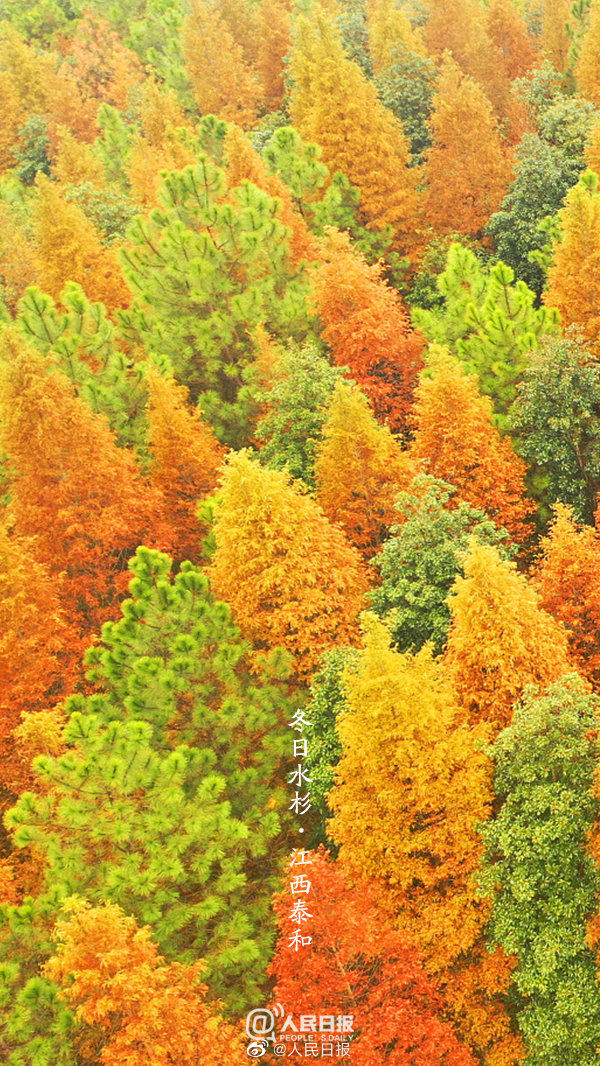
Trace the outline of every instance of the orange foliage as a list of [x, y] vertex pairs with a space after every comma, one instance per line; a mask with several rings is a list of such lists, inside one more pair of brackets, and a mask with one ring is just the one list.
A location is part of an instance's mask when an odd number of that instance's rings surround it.
[[434, 97], [431, 124], [433, 143], [427, 154], [425, 169], [427, 184], [425, 203], [425, 218], [438, 235], [456, 232], [481, 238], [487, 221], [499, 207], [511, 178], [511, 167], [503, 148], [497, 122], [490, 103], [483, 90], [472, 78], [465, 76], [451, 57], [445, 56], [436, 93]]
[[419, 200], [416, 189], [418, 174], [410, 165], [410, 151], [407, 139], [396, 117], [381, 104], [374, 85], [356, 64], [346, 57], [342, 44], [332, 22], [319, 7], [313, 6], [310, 20], [305, 16], [298, 20], [290, 68], [294, 85], [290, 106], [292, 121], [304, 139], [318, 143], [322, 149], [324, 161], [332, 173], [340, 170], [361, 193], [360, 208], [369, 227], [382, 230], [390, 226], [396, 249], [404, 253], [414, 253], [419, 240]]
[[464, 577], [457, 577], [451, 602], [452, 620], [446, 654], [446, 664], [463, 708], [471, 722], [488, 721], [496, 733], [511, 723], [514, 705], [528, 684], [544, 686], [574, 671], [568, 655], [567, 638], [562, 626], [541, 608], [538, 593], [515, 568], [513, 563], [501, 560], [496, 550], [489, 546], [474, 544], [464, 561]]
[[[293, 877], [303, 872], [311, 886], [306, 902], [311, 916], [305, 927], [294, 924], [290, 916], [297, 899], [288, 889], [277, 896], [275, 904], [280, 933], [275, 958], [271, 968], [276, 980], [274, 1000], [292, 1006], [295, 1014], [312, 1014], [321, 1003], [335, 1016], [353, 1015], [356, 1034], [351, 1043], [351, 1066], [475, 1066], [475, 1060], [467, 1048], [460, 1043], [445, 1019], [446, 1007], [436, 987], [425, 972], [419, 953], [403, 932], [397, 932], [378, 906], [371, 885], [360, 880], [353, 883], [340, 865], [334, 863], [322, 852], [303, 853], [307, 864], [289, 870]], [[311, 943], [296, 953], [289, 941], [297, 931], [311, 937]], [[332, 1043], [343, 1041], [345, 1036], [331, 1033]]]
[[600, 6], [596, 3], [592, 3], [590, 10], [589, 21], [580, 51], [576, 68], [576, 74], [578, 90], [596, 105], [600, 107]]
[[220, 1005], [206, 1003], [207, 987], [200, 982], [203, 964], [185, 965], [166, 962], [153, 942], [148, 926], [141, 928], [117, 906], [109, 904], [94, 907], [82, 900], [73, 897], [65, 907], [68, 916], [56, 923], [54, 937], [57, 943], [54, 956], [44, 965], [45, 975], [61, 987], [65, 998], [74, 1010], [78, 1025], [77, 1044], [85, 1062], [116, 1066], [218, 1066], [224, 1063], [241, 1066], [246, 1061], [239, 1031], [219, 1016]]
[[88, 13], [77, 24], [77, 28], [73, 36], [63, 42], [62, 51], [68, 59], [68, 67], [80, 88], [85, 98], [91, 98], [100, 103], [107, 103], [121, 110], [127, 106], [129, 91], [142, 81], [143, 72], [141, 64], [136, 54], [127, 48], [107, 20]]
[[578, 526], [574, 519], [572, 509], [558, 503], [555, 512], [555, 518], [549, 534], [542, 542], [542, 555], [534, 571], [533, 580], [540, 594], [541, 606], [565, 627], [568, 636], [571, 658], [583, 674], [597, 685], [600, 681], [600, 536], [596, 530], [586, 525]]
[[500, 950], [488, 954], [485, 933], [491, 906], [478, 893], [476, 878], [483, 850], [479, 827], [492, 813], [492, 766], [483, 749], [489, 738], [489, 728], [481, 724], [473, 727], [462, 720], [444, 665], [427, 646], [415, 655], [398, 653], [390, 647], [390, 633], [370, 615], [364, 616], [365, 641], [355, 666], [342, 676], [347, 708], [338, 716], [336, 728], [343, 748], [329, 800], [335, 815], [327, 825], [334, 841], [340, 846], [340, 860], [376, 886], [382, 903], [398, 928], [421, 948], [427, 969], [444, 993], [451, 1016], [462, 1035], [488, 1063], [513, 1063], [519, 1059], [519, 1040], [514, 1036], [501, 994], [506, 991], [513, 965]]
[[60, 605], [61, 576], [50, 573], [35, 557], [35, 546], [9, 534], [6, 524], [0, 524], [0, 792], [5, 793], [0, 802], [6, 808], [6, 792], [15, 795], [33, 785], [28, 762], [14, 735], [23, 715], [32, 712], [43, 712], [66, 695], [71, 684], [74, 665], [73, 634], [66, 625]]
[[257, 67], [260, 74], [264, 92], [264, 102], [268, 111], [275, 111], [281, 108], [285, 97], [284, 68], [284, 60], [291, 46], [290, 0], [262, 0], [260, 7], [260, 29]]
[[524, 75], [539, 62], [539, 54], [528, 32], [525, 20], [516, 4], [510, 0], [491, 0], [486, 11], [486, 25], [487, 31], [501, 58], [506, 75], [509, 81]]
[[291, 232], [290, 248], [292, 261], [295, 265], [302, 260], [313, 260], [318, 257], [316, 242], [304, 219], [296, 209], [289, 189], [278, 175], [271, 174], [240, 128], [232, 124], [228, 128], [225, 139], [225, 150], [229, 187], [232, 188], [246, 179], [279, 201], [278, 216], [283, 225], [287, 226]]
[[67, 281], [80, 283], [90, 300], [103, 302], [110, 311], [127, 305], [131, 298], [114, 251], [103, 246], [94, 225], [77, 205], [66, 200], [58, 187], [44, 175], [38, 174], [36, 180], [38, 195], [33, 211], [33, 226], [38, 262], [39, 281], [42, 288], [58, 299]]
[[399, 492], [407, 489], [415, 473], [413, 464], [387, 428], [377, 424], [366, 399], [355, 386], [342, 382], [336, 386], [323, 430], [323, 441], [317, 448], [315, 468], [317, 499], [329, 519], [344, 529], [350, 541], [369, 558], [379, 550], [391, 526], [400, 519], [393, 502]]
[[368, 265], [361, 254], [353, 247], [347, 235], [330, 229], [320, 247], [320, 264], [313, 277], [313, 290], [318, 312], [323, 323], [322, 336], [331, 349], [335, 361], [339, 366], [348, 367], [351, 375], [372, 404], [377, 418], [395, 432], [405, 432], [420, 368], [423, 339], [411, 327], [410, 320], [399, 295], [384, 281], [380, 265]]
[[515, 453], [509, 439], [500, 435], [493, 422], [491, 401], [480, 394], [476, 376], [466, 373], [459, 361], [452, 358], [446, 349], [431, 348], [427, 375], [423, 375], [417, 390], [414, 417], [416, 432], [411, 451], [414, 458], [425, 461], [431, 474], [454, 485], [462, 499], [486, 512], [496, 523], [505, 527], [516, 541], [521, 541], [531, 532], [530, 515], [533, 508], [524, 497], [525, 464]]
[[336, 644], [351, 644], [357, 637], [356, 618], [363, 606], [368, 580], [364, 566], [356, 549], [349, 544], [341, 530], [330, 524], [315, 501], [291, 485], [286, 473], [265, 469], [243, 452], [232, 457], [226, 466], [213, 530], [216, 548], [209, 571], [214, 593], [231, 605], [235, 621], [250, 640], [265, 648], [284, 647], [292, 654], [298, 675], [305, 678], [314, 670], [324, 650]]
[[151, 545], [160, 538], [157, 527], [163, 501], [157, 491], [145, 486], [132, 455], [117, 447], [105, 418], [93, 414], [86, 404], [73, 394], [72, 385], [53, 365], [11, 335], [6, 336], [6, 359], [0, 384], [1, 446], [9, 458], [11, 474], [9, 514], [18, 535], [35, 538], [31, 545], [37, 559], [55, 576], [65, 574], [60, 597], [67, 621], [77, 629], [84, 645], [106, 619], [113, 617], [118, 608], [118, 597], [126, 591], [128, 580], [127, 561], [141, 541]]
[[567, 69], [571, 44], [568, 28], [571, 24], [571, 14], [572, 4], [571, 0], [544, 0], [541, 36], [541, 49], [544, 56], [552, 65], [555, 69], [562, 73]]
[[449, 53], [463, 71], [473, 77], [478, 78], [482, 70], [489, 69], [491, 43], [487, 34], [484, 21], [486, 8], [477, 0], [428, 0], [429, 15], [424, 27], [424, 37], [429, 53], [434, 56], [442, 57], [445, 53]]
[[221, 16], [215, 3], [193, 0], [191, 11], [187, 16], [184, 25], [182, 39], [187, 71], [192, 83], [195, 96], [201, 115], [215, 114], [224, 119], [236, 122], [245, 129], [251, 126], [256, 122], [262, 100], [262, 90], [257, 76], [246, 61], [240, 44], [236, 42], [227, 24]]
[[151, 482], [158, 487], [165, 500], [165, 519], [171, 530], [171, 551], [177, 559], [199, 559], [201, 552], [201, 538], [207, 532], [197, 515], [199, 502], [216, 488], [218, 471], [223, 459], [224, 449], [217, 441], [210, 427], [204, 423], [198, 411], [189, 410], [187, 390], [151, 368], [146, 374], [150, 400], [148, 409], [149, 441], [152, 463], [150, 472]]

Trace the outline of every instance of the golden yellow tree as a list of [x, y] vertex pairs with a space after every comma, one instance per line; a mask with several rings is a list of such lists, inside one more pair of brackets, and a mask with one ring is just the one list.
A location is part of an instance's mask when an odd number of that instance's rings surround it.
[[37, 254], [40, 285], [57, 300], [68, 280], [81, 284], [90, 300], [103, 302], [110, 310], [128, 305], [130, 293], [122, 275], [119, 263], [113, 250], [103, 246], [93, 224], [76, 204], [67, 201], [56, 184], [40, 173], [37, 178], [38, 195], [33, 211], [33, 228]]
[[407, 488], [415, 473], [414, 465], [387, 428], [377, 424], [366, 399], [356, 386], [340, 381], [335, 388], [324, 429], [322, 441], [317, 449], [315, 467], [317, 499], [329, 519], [344, 529], [350, 541], [369, 558], [379, 549], [391, 526], [399, 517], [393, 506], [397, 494]]
[[196, 154], [191, 145], [178, 135], [188, 123], [173, 91], [163, 88], [153, 79], [148, 79], [143, 86], [139, 117], [140, 131], [133, 139], [127, 167], [127, 173], [135, 199], [144, 207], [157, 206], [162, 171], [176, 170], [196, 162]]
[[587, 170], [575, 186], [568, 192], [563, 209], [559, 213], [561, 235], [554, 248], [552, 261], [548, 274], [548, 283], [545, 300], [548, 305], [559, 310], [564, 326], [577, 326], [596, 354], [600, 352], [600, 197], [597, 174]]
[[340, 861], [378, 886], [385, 908], [394, 915], [398, 926], [421, 947], [426, 967], [440, 985], [460, 1033], [490, 1064], [519, 1062], [520, 1043], [512, 1031], [501, 997], [510, 979], [511, 963], [499, 952], [488, 954], [483, 941], [490, 905], [479, 897], [475, 879], [483, 848], [477, 827], [492, 813], [491, 765], [481, 750], [488, 737], [487, 726], [471, 727], [462, 721], [443, 665], [427, 646], [415, 656], [392, 651], [389, 633], [380, 622], [366, 615], [364, 647], [352, 669], [342, 675], [347, 707], [336, 720], [342, 753], [329, 803], [335, 813], [328, 827], [340, 850]]
[[293, 485], [285, 473], [264, 468], [242, 451], [231, 458], [225, 470], [213, 530], [216, 546], [209, 572], [214, 592], [231, 605], [235, 620], [247, 637], [264, 648], [284, 647], [292, 654], [298, 675], [305, 677], [312, 672], [325, 649], [337, 644], [353, 643], [357, 638], [357, 615], [363, 607], [368, 581], [360, 555], [338, 528], [329, 522], [316, 502]]
[[600, 103], [600, 3], [592, 2], [587, 30], [583, 39], [576, 67], [576, 78], [579, 91], [599, 107]]
[[374, 74], [378, 74], [393, 62], [393, 49], [399, 45], [403, 45], [417, 55], [426, 56], [426, 48], [420, 31], [413, 27], [405, 11], [394, 4], [392, 0], [371, 0], [367, 7], [367, 23], [369, 35], [369, 48], [372, 59]]
[[568, 28], [571, 24], [571, 13], [572, 5], [571, 0], [544, 0], [541, 36], [540, 42], [543, 55], [552, 65], [555, 69], [562, 73], [567, 69], [571, 44]]
[[491, 105], [482, 88], [471, 78], [465, 75], [448, 54], [444, 59], [434, 100], [431, 124], [433, 143], [427, 155], [425, 169], [427, 188], [425, 200], [425, 216], [428, 223], [439, 234], [455, 232], [481, 238], [487, 221], [499, 207], [511, 177], [511, 167], [503, 147], [497, 122]]
[[225, 20], [220, 16], [217, 3], [194, 0], [184, 23], [182, 40], [187, 69], [201, 114], [215, 114], [224, 119], [237, 122], [245, 129], [253, 125], [257, 118], [262, 96], [262, 89], [257, 75], [247, 63], [240, 45], [234, 38]]
[[311, 18], [304, 16], [298, 20], [290, 67], [294, 86], [290, 104], [293, 123], [306, 140], [317, 142], [322, 147], [324, 161], [332, 172], [341, 170], [361, 193], [360, 207], [369, 226], [376, 229], [391, 227], [396, 248], [405, 253], [413, 251], [417, 242], [418, 220], [417, 173], [409, 165], [410, 155], [408, 142], [397, 119], [379, 101], [375, 87], [356, 64], [346, 57], [339, 36], [323, 10], [315, 6], [311, 11]]
[[514, 705], [528, 684], [544, 686], [574, 671], [569, 657], [566, 634], [562, 626], [541, 608], [538, 594], [512, 563], [501, 559], [496, 549], [490, 546], [474, 543], [463, 562], [464, 577], [457, 577], [450, 603], [452, 618], [445, 659], [461, 705], [470, 722], [487, 721], [496, 733], [511, 723]]

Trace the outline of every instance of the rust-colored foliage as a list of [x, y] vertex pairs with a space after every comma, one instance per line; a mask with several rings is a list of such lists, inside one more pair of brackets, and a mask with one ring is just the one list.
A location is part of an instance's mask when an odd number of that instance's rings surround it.
[[555, 69], [562, 73], [566, 71], [568, 65], [571, 41], [568, 31], [572, 24], [571, 15], [572, 5], [571, 0], [544, 0], [540, 43], [543, 55], [552, 65]]
[[[286, 888], [275, 900], [279, 929], [279, 942], [271, 969], [276, 979], [274, 1000], [293, 1006], [294, 1014], [314, 1014], [316, 1006], [322, 1004], [333, 1017], [352, 1016], [356, 1035], [351, 1043], [351, 1066], [475, 1066], [475, 1058], [459, 1041], [445, 1019], [446, 1007], [435, 985], [427, 975], [418, 951], [403, 932], [396, 931], [383, 910], [379, 909], [372, 887], [366, 881], [352, 879], [322, 851], [302, 853], [307, 863], [289, 870], [293, 876], [303, 873], [312, 886], [305, 902], [312, 918], [303, 925], [294, 924], [290, 916], [299, 897]], [[296, 931], [311, 937], [311, 943], [295, 951], [290, 942]], [[330, 1033], [333, 1046], [345, 1040], [344, 1034]]]
[[471, 722], [488, 721], [495, 733], [511, 723], [514, 705], [528, 684], [544, 686], [574, 671], [568, 652], [567, 636], [562, 626], [541, 608], [539, 594], [516, 569], [513, 563], [502, 560], [495, 549], [489, 546], [474, 544], [464, 561], [464, 577], [457, 577], [451, 602], [452, 620], [446, 652], [446, 663], [462, 707]]
[[118, 260], [114, 251], [103, 246], [94, 225], [77, 205], [66, 200], [59, 187], [41, 173], [36, 180], [38, 195], [33, 211], [33, 226], [38, 266], [38, 274], [41, 287], [58, 299], [67, 281], [73, 281], [81, 284], [90, 300], [103, 302], [110, 311], [127, 305], [132, 297], [123, 278]]
[[290, 0], [262, 0], [260, 7], [260, 34], [257, 61], [257, 66], [263, 86], [265, 107], [270, 111], [275, 111], [281, 108], [285, 98], [284, 67], [284, 60], [290, 50], [291, 36]]
[[0, 804], [4, 810], [11, 797], [32, 786], [29, 765], [15, 735], [24, 715], [45, 711], [67, 694], [72, 679], [74, 664], [73, 633], [69, 631], [60, 604], [61, 575], [53, 574], [36, 559], [34, 549], [30, 543], [11, 535], [4, 521], [0, 526]]
[[101, 103], [107, 103], [121, 110], [127, 106], [129, 92], [142, 81], [143, 70], [137, 55], [125, 46], [123, 42], [107, 20], [88, 13], [77, 24], [77, 28], [73, 36], [63, 41], [62, 50], [68, 61], [68, 65], [85, 98], [91, 98]]
[[323, 325], [322, 336], [331, 349], [335, 362], [340, 366], [348, 368], [351, 375], [372, 404], [376, 417], [394, 432], [405, 432], [420, 368], [423, 339], [412, 327], [400, 296], [384, 281], [380, 265], [368, 265], [345, 234], [330, 230], [321, 245], [319, 266], [313, 277], [313, 287], [316, 304]]
[[202, 419], [198, 411], [192, 411], [189, 406], [187, 390], [153, 369], [148, 369], [147, 378], [150, 400], [148, 409], [149, 429], [149, 443], [152, 460], [150, 472], [151, 481], [160, 491], [164, 499], [165, 522], [170, 530], [171, 553], [179, 560], [186, 559], [198, 560], [201, 554], [201, 541], [207, 530], [197, 515], [199, 502], [216, 488], [218, 471], [223, 459], [224, 449], [217, 441], [212, 430]]
[[533, 580], [540, 594], [540, 605], [565, 627], [568, 636], [571, 658], [583, 675], [593, 681], [596, 687], [600, 682], [600, 536], [593, 527], [577, 524], [569, 507], [558, 503], [555, 510], [555, 517], [548, 536], [542, 542], [542, 555], [533, 573]]
[[224, 1062], [241, 1065], [246, 1061], [239, 1030], [219, 1017], [220, 1004], [206, 1002], [207, 986], [201, 983], [202, 964], [167, 963], [159, 953], [147, 926], [140, 927], [117, 906], [109, 904], [94, 907], [80, 899], [72, 898], [66, 906], [66, 917], [56, 923], [54, 935], [57, 944], [54, 955], [44, 966], [45, 975], [58, 984], [76, 1015], [78, 1048], [84, 1063], [113, 1066], [220, 1066]]
[[353, 643], [358, 634], [356, 620], [363, 606], [368, 579], [359, 553], [346, 539], [342, 531], [330, 523], [314, 500], [291, 484], [286, 473], [265, 469], [243, 452], [232, 457], [225, 469], [213, 531], [217, 546], [208, 572], [215, 594], [231, 604], [235, 620], [247, 637], [264, 648], [285, 647], [292, 655], [297, 673], [305, 679], [314, 669], [324, 650], [336, 644]]
[[460, 363], [443, 348], [431, 348], [427, 369], [417, 389], [414, 414], [415, 436], [411, 451], [414, 458], [426, 462], [431, 474], [455, 485], [461, 498], [484, 511], [498, 524], [505, 527], [519, 543], [531, 532], [531, 507], [524, 494], [525, 463], [515, 453], [509, 439], [500, 435], [493, 422], [491, 401], [480, 394], [476, 376], [466, 373]]
[[431, 120], [433, 143], [427, 154], [425, 169], [427, 184], [425, 211], [426, 220], [438, 234], [457, 232], [480, 238], [490, 217], [499, 207], [511, 178], [511, 167], [504, 150], [497, 122], [491, 104], [480, 85], [462, 72], [450, 56], [445, 56], [442, 66]]
[[51, 364], [19, 340], [9, 335], [5, 346], [7, 358], [0, 383], [1, 444], [11, 469], [9, 514], [18, 535], [36, 538], [32, 543], [36, 558], [54, 575], [65, 574], [60, 597], [67, 621], [79, 632], [84, 646], [107, 618], [113, 617], [128, 583], [127, 561], [140, 543], [163, 543], [159, 532], [163, 501], [159, 493], [144, 483], [133, 456], [117, 446], [104, 417], [94, 414], [81, 399], [75, 396], [70, 382]]
[[322, 442], [317, 449], [315, 468], [317, 499], [330, 521], [341, 526], [350, 540], [369, 559], [376, 553], [387, 536], [389, 529], [400, 518], [393, 504], [398, 493], [407, 489], [416, 471], [414, 465], [387, 428], [379, 425], [374, 418], [366, 399], [353, 384], [340, 382], [335, 389], [324, 428]]

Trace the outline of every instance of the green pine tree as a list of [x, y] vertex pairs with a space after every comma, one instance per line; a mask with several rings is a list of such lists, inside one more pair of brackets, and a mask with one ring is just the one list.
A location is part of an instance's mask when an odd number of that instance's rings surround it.
[[277, 201], [248, 182], [227, 191], [225, 174], [205, 155], [197, 164], [166, 175], [161, 192], [162, 209], [134, 220], [129, 232], [130, 248], [123, 252], [124, 272], [135, 294], [131, 308], [120, 316], [128, 339], [144, 345], [151, 356], [168, 355], [177, 374], [201, 406], [222, 441], [237, 446], [247, 441], [253, 413], [252, 332], [261, 324], [275, 340], [303, 339], [311, 325], [307, 302], [307, 284], [301, 269], [290, 264], [288, 231], [277, 218]]
[[587, 838], [600, 809], [591, 788], [597, 763], [598, 702], [575, 676], [550, 686], [542, 695], [530, 691], [516, 708], [512, 724], [499, 735], [492, 750], [498, 813], [483, 831], [487, 849], [484, 883], [493, 899], [491, 935], [518, 962], [513, 973], [511, 996], [520, 1028], [528, 1049], [526, 1066], [594, 1066], [600, 1039], [600, 993], [595, 956], [586, 942], [586, 922], [597, 912], [600, 874], [587, 849]]
[[[274, 942], [269, 900], [282, 852], [288, 846], [285, 831], [287, 797], [283, 760], [290, 744], [286, 721], [295, 709], [285, 682], [289, 662], [284, 653], [256, 656], [232, 623], [228, 607], [211, 599], [206, 578], [189, 562], [173, 577], [167, 555], [141, 547], [132, 561], [131, 598], [123, 604], [123, 618], [103, 626], [101, 642], [88, 653], [89, 676], [97, 690], [90, 697], [74, 696], [66, 704], [65, 752], [57, 757], [39, 756], [35, 764], [39, 785], [37, 793], [25, 793], [7, 817], [17, 847], [31, 847], [45, 859], [44, 883], [34, 906], [53, 914], [63, 898], [76, 893], [94, 902], [105, 900], [119, 904], [142, 924], [149, 924], [166, 958], [188, 962], [205, 958], [210, 991], [235, 1012], [261, 1001], [265, 969]], [[24, 936], [35, 937], [24, 916]], [[34, 950], [42, 957], [46, 948], [41, 941]], [[16, 993], [5, 985], [5, 1002]]]

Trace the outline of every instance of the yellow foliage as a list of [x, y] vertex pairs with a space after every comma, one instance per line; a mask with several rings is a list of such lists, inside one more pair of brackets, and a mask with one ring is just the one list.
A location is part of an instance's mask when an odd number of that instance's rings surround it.
[[550, 306], [557, 308], [560, 313], [564, 326], [578, 326], [596, 354], [600, 354], [600, 196], [596, 174], [587, 171], [577, 184], [567, 193], [563, 208], [559, 213], [562, 235], [554, 247], [552, 263], [548, 273], [548, 283], [544, 301]]
[[369, 34], [370, 51], [375, 75], [391, 64], [394, 58], [394, 49], [400, 44], [420, 56], [426, 56], [426, 49], [420, 31], [412, 27], [410, 20], [404, 10], [396, 6], [392, 0], [372, 0], [367, 9], [367, 23]]
[[290, 67], [294, 87], [291, 100], [291, 119], [304, 138], [321, 145], [324, 161], [332, 172], [341, 170], [361, 193], [361, 209], [369, 227], [377, 229], [392, 228], [396, 249], [406, 252], [414, 251], [418, 221], [417, 172], [409, 166], [410, 154], [407, 140], [398, 121], [379, 101], [375, 87], [356, 64], [346, 57], [338, 33], [322, 8], [313, 7], [310, 20], [305, 16], [298, 20]]
[[242, 451], [231, 458], [225, 469], [214, 526], [216, 548], [209, 572], [215, 594], [230, 604], [236, 621], [248, 638], [264, 648], [284, 647], [292, 654], [298, 674], [304, 677], [312, 672], [324, 650], [335, 644], [353, 643], [357, 637], [356, 618], [363, 606], [368, 579], [358, 552], [347, 541], [342, 531], [330, 524], [317, 503], [292, 485], [285, 473], [264, 468]]
[[568, 655], [566, 634], [562, 626], [540, 607], [538, 594], [511, 562], [503, 561], [494, 547], [473, 543], [464, 561], [464, 577], [457, 577], [451, 602], [452, 620], [446, 654], [446, 663], [461, 705], [470, 722], [488, 721], [495, 733], [511, 723], [513, 706], [527, 685], [536, 684], [542, 687], [574, 671]]
[[383, 903], [396, 918], [398, 926], [421, 947], [427, 968], [440, 983], [462, 1035], [481, 1051], [504, 1048], [507, 1064], [518, 1050], [497, 992], [507, 980], [511, 964], [497, 952], [492, 963], [481, 946], [490, 904], [478, 897], [474, 879], [483, 849], [477, 826], [491, 815], [491, 764], [482, 750], [489, 737], [488, 727], [480, 724], [472, 728], [461, 721], [445, 667], [426, 646], [416, 655], [399, 653], [391, 649], [389, 632], [369, 614], [364, 619], [365, 638], [358, 665], [343, 676], [348, 708], [336, 722], [343, 751], [329, 801], [334, 813], [328, 827], [340, 850], [340, 861], [379, 886]]
[[318, 501], [329, 519], [343, 528], [351, 541], [369, 557], [379, 549], [390, 527], [399, 517], [394, 508], [394, 501], [399, 492], [405, 490], [416, 473], [415, 466], [387, 428], [377, 424], [366, 398], [354, 384], [340, 381], [336, 386], [323, 432], [323, 439], [317, 451], [315, 470]]

